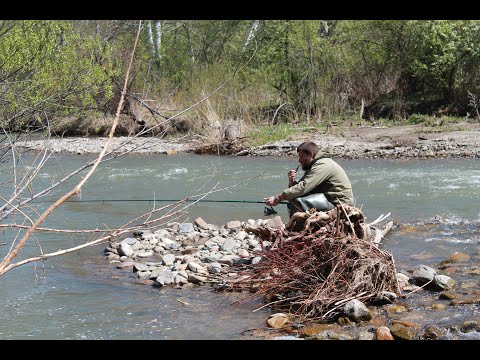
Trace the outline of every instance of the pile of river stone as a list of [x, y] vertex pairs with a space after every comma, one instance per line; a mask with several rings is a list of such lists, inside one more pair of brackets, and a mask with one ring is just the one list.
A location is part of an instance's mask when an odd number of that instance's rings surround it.
[[[195, 219], [193, 223], [184, 223], [174, 222], [168, 223], [166, 227], [154, 231], [150, 230], [142, 230], [134, 232], [132, 236], [119, 241], [112, 241], [105, 250], [109, 262], [117, 264], [117, 268], [132, 269], [139, 280], [150, 280], [156, 285], [163, 286], [170, 285], [181, 287], [188, 285], [221, 282], [222, 277], [236, 277], [238, 273], [231, 268], [235, 265], [261, 262], [261, 250], [270, 248], [271, 242], [259, 239], [255, 234], [245, 232], [247, 224], [250, 228], [262, 225], [274, 228], [284, 228], [280, 215], [267, 220], [260, 219], [243, 222], [235, 220], [221, 226], [206, 223], [201, 217]], [[397, 277], [401, 289], [413, 291], [419, 285], [430, 283], [439, 290], [446, 290], [453, 287], [456, 281], [445, 275], [437, 275], [434, 269], [424, 265], [418, 265], [413, 271], [411, 278], [398, 272]]]
[[[208, 224], [200, 217], [189, 223], [172, 222], [157, 230], [141, 230], [133, 232], [133, 236], [111, 242], [104, 252], [108, 260], [119, 268], [132, 271], [140, 282], [157, 286], [170, 286], [182, 288], [206, 284], [223, 284], [227, 278], [232, 279], [239, 275], [234, 266], [240, 264], [257, 263], [262, 260], [261, 252], [271, 246], [270, 242], [261, 239], [246, 231], [246, 227], [265, 226], [273, 228], [281, 228], [285, 226], [280, 217], [280, 215], [267, 220], [250, 218], [247, 222], [231, 221], [222, 226]], [[403, 272], [396, 273], [399, 287], [402, 291], [415, 292], [427, 284], [438, 291], [450, 290], [455, 284], [455, 280], [445, 275], [436, 274], [436, 270], [425, 265], [419, 265], [409, 272], [409, 277]], [[343, 314], [353, 322], [369, 321], [372, 317], [371, 309], [355, 298], [343, 304]], [[270, 316], [266, 323], [271, 327], [281, 329], [290, 320], [288, 314], [278, 313]], [[383, 290], [371, 303], [378, 306], [394, 303], [397, 299], [397, 294]], [[406, 336], [398, 335], [395, 326], [387, 331], [387, 339], [400, 338], [411, 339], [417, 337], [413, 333]], [[378, 333], [376, 338], [383, 338]], [[384, 330], [381, 326], [377, 332]]]
[[256, 263], [262, 259], [258, 254], [263, 249], [271, 246], [271, 242], [260, 240], [255, 234], [248, 234], [244, 229], [246, 225], [255, 226], [265, 225], [275, 228], [284, 225], [279, 215], [268, 220], [260, 219], [256, 220], [250, 219], [246, 222], [236, 221], [231, 221], [223, 226], [219, 226], [206, 223], [200, 216], [192, 223], [170, 222], [165, 227], [154, 231], [150, 230], [142, 230], [133, 232], [133, 237], [128, 237], [118, 242], [113, 240], [104, 251], [111, 263], [116, 263], [118, 268], [133, 269], [139, 280], [152, 280], [154, 284], [162, 286], [171, 285], [182, 287], [193, 284], [201, 284], [213, 281], [224, 276], [231, 277], [237, 276], [236, 271], [230, 271], [233, 264]]

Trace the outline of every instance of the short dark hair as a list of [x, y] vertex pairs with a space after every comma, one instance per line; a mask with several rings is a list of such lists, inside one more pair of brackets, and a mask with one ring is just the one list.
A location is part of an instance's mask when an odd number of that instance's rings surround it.
[[311, 142], [304, 142], [297, 147], [297, 153], [301, 151], [308, 155], [310, 155], [310, 154], [314, 156], [318, 153], [319, 149], [319, 148], [315, 143], [310, 141]]

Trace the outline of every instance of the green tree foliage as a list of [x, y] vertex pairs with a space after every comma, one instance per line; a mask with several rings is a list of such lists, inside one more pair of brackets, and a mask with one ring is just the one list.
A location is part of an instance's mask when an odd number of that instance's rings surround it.
[[1, 126], [13, 132], [31, 125], [44, 126], [47, 120], [51, 122], [60, 117], [74, 114], [78, 117], [82, 112], [97, 108], [98, 104], [111, 98], [113, 94], [110, 76], [118, 76], [118, 71], [111, 59], [111, 46], [102, 46], [95, 36], [86, 36], [74, 31], [70, 23], [62, 21], [26, 20], [0, 22], [0, 79], [2, 111]]
[[477, 68], [480, 61], [480, 22], [469, 20], [433, 20], [428, 21], [410, 21], [408, 25], [411, 29], [416, 40], [412, 45], [409, 56], [413, 61], [404, 65], [412, 79], [416, 80], [416, 85], [423, 94], [433, 93], [450, 102], [456, 101], [458, 90], [464, 96], [468, 87], [472, 86], [471, 77], [478, 80], [478, 72]]
[[[150, 98], [162, 99], [172, 111], [187, 107], [218, 87], [243, 65], [247, 64], [222, 90], [209, 100], [211, 106], [221, 118], [234, 116], [249, 117], [254, 121], [310, 121], [358, 114], [365, 104], [392, 98], [420, 102], [433, 99], [445, 104], [456, 104], [450, 108], [460, 112], [468, 108], [469, 97], [480, 95], [480, 20], [182, 20], [145, 20], [143, 37], [137, 49], [129, 91]], [[16, 129], [70, 115], [80, 116], [91, 110], [112, 110], [118, 88], [139, 21], [115, 20], [66, 21], [24, 20], [0, 21], [0, 79], [1, 125], [9, 129]]]

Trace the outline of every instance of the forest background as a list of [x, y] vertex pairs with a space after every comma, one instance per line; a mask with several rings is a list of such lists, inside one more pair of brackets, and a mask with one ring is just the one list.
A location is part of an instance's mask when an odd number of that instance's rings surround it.
[[[305, 128], [328, 129], [332, 123], [347, 126], [382, 123], [389, 125], [427, 123], [444, 124], [457, 119], [477, 122], [480, 117], [480, 20], [146, 20], [143, 25], [116, 135], [142, 134], [167, 137], [189, 134], [219, 137], [226, 123], [238, 122], [257, 144]], [[121, 93], [121, 86], [139, 21], [116, 20], [2, 20], [0, 26], [0, 125], [5, 133], [39, 131], [60, 136], [105, 136], [109, 131]]]

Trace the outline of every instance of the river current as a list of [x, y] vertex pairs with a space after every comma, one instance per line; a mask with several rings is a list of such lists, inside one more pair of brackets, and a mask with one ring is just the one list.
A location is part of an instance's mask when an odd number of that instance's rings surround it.
[[[137, 283], [134, 274], [118, 269], [107, 261], [103, 251], [106, 245], [102, 244], [40, 262], [23, 265], [0, 277], [0, 293], [3, 303], [0, 319], [0, 339], [241, 339], [248, 329], [264, 328], [269, 308], [253, 311], [262, 305], [261, 300], [238, 304], [234, 294], [214, 293], [208, 285], [191, 289], [157, 288]], [[199, 216], [209, 223], [222, 225], [229, 221], [265, 218], [263, 204], [254, 202], [280, 192], [287, 184], [287, 172], [299, 165], [294, 157], [238, 157], [186, 154], [171, 155], [132, 155], [102, 163], [83, 188], [81, 195], [74, 198], [85, 202], [67, 202], [55, 211], [42, 226], [66, 229], [105, 229], [118, 227], [153, 208], [165, 205], [165, 201], [221, 189], [204, 198], [219, 201], [198, 203], [188, 208], [188, 213], [170, 221], [191, 222]], [[379, 246], [393, 254], [398, 272], [420, 264], [434, 267], [455, 252], [474, 254], [478, 252], [480, 239], [480, 159], [384, 160], [355, 160], [337, 159], [351, 179], [357, 208], [362, 209], [369, 223], [383, 214], [391, 213], [387, 220], [394, 220], [395, 227]], [[94, 156], [57, 154], [41, 169], [32, 186], [33, 193], [47, 187]], [[78, 245], [95, 238], [73, 234], [37, 233], [20, 252], [16, 261], [39, 253], [39, 244], [45, 253]], [[32, 206], [39, 212], [79, 182], [77, 178], [57, 188]], [[2, 259], [18, 232], [4, 229], [0, 234], [0, 252]], [[460, 309], [453, 310], [447, 317], [478, 317], [478, 306], [473, 314]], [[31, 165], [33, 155], [21, 157], [18, 169]], [[287, 222], [287, 210], [284, 204], [275, 207], [283, 220]], [[1, 165], [0, 181], [5, 182], [9, 163]], [[0, 189], [1, 196], [8, 196], [8, 183]], [[86, 201], [113, 199], [130, 201]], [[446, 318], [435, 320], [440, 323], [450, 321]], [[2, 221], [12, 222], [13, 218]]]

